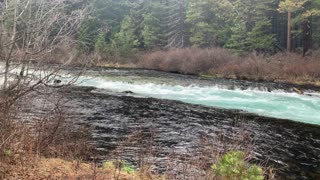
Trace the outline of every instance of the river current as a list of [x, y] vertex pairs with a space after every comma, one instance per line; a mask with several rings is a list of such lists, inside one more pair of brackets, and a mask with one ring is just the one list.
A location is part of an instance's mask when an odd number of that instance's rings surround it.
[[[100, 161], [111, 160], [115, 158], [120, 158], [136, 166], [141, 162], [141, 152], [148, 155], [151, 159], [152, 169], [159, 172], [171, 171], [177, 174], [183, 174], [182, 170], [186, 157], [196, 157], [201, 152], [206, 152], [210, 146], [223, 152], [226, 147], [222, 142], [230, 142], [235, 140], [243, 145], [252, 144], [252, 161], [269, 165], [275, 168], [280, 179], [320, 179], [320, 99], [319, 88], [310, 86], [303, 86], [281, 83], [240, 81], [215, 78], [209, 78], [136, 69], [121, 69], [93, 68], [86, 71], [73, 86], [55, 90], [57, 94], [63, 95], [66, 101], [64, 108], [73, 122], [87, 125], [93, 128], [92, 134], [93, 142], [97, 147]], [[28, 102], [28, 112], [42, 113], [43, 106], [40, 95], [35, 102]], [[78, 71], [77, 68], [67, 68], [56, 77], [65, 82], [69, 81], [73, 74]], [[304, 94], [294, 93], [293, 88], [301, 90]], [[237, 140], [237, 135], [241, 135], [243, 139]], [[140, 138], [131, 138], [137, 133]], [[120, 149], [120, 153], [113, 154]], [[210, 158], [206, 160], [211, 164]]]
[[82, 77], [80, 80], [79, 85], [96, 87], [97, 88], [109, 90], [113, 92], [130, 92], [129, 95], [143, 97], [151, 97], [161, 99], [176, 100], [192, 104], [196, 104], [214, 107], [243, 110], [251, 113], [255, 113], [259, 115], [283, 119], [288, 119], [301, 122], [320, 125], [320, 93], [311, 92], [306, 95], [301, 95], [294, 92], [286, 92], [280, 89], [275, 89], [271, 90], [267, 88], [261, 89], [253, 87], [246, 89], [241, 89], [235, 85], [227, 86], [227, 85], [211, 83], [213, 84], [202, 84], [201, 80], [185, 83], [187, 82], [180, 82], [171, 78], [137, 76], [132, 75], [130, 76], [112, 77], [108, 76], [92, 76]]

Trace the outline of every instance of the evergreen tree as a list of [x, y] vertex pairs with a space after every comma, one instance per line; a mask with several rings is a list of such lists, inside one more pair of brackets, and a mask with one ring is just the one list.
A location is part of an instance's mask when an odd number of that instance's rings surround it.
[[287, 12], [287, 51], [291, 51], [291, 46], [292, 46], [291, 42], [292, 32], [292, 13], [300, 9], [302, 9], [305, 4], [308, 0], [284, 0], [279, 3], [279, 9], [277, 9], [281, 12]]
[[[312, 44], [315, 49], [320, 48], [320, 16], [318, 13], [317, 16], [315, 16], [312, 14], [307, 18], [310, 20], [310, 24], [308, 25], [312, 26], [310, 28], [312, 41], [311, 45]], [[320, 9], [320, 0], [315, 0], [313, 1], [312, 2], [312, 6], [315, 9], [319, 11]]]
[[129, 15], [125, 17], [121, 24], [121, 28], [120, 32], [115, 35], [115, 38], [113, 42], [114, 46], [112, 47], [116, 47], [117, 51], [118, 51], [119, 55], [123, 56], [127, 56], [131, 54], [134, 48], [140, 47], [141, 43], [139, 40], [139, 38], [136, 33], [136, 28], [134, 19], [130, 16]]
[[161, 28], [161, 17], [163, 17], [165, 12], [166, 12], [164, 7], [163, 6], [160, 2], [149, 2], [148, 6], [143, 14], [143, 29], [142, 34], [144, 42], [144, 47], [148, 49], [156, 48], [159, 47], [163, 46], [162, 42], [163, 36], [163, 32]]
[[272, 32], [272, 26], [269, 14], [271, 4], [263, 0], [238, 0], [234, 2], [229, 1], [232, 6], [231, 11], [234, 15], [229, 17], [233, 18], [233, 22], [234, 26], [231, 28], [232, 34], [225, 47], [235, 50], [239, 52], [250, 52], [254, 51], [263, 52], [274, 52], [274, 44], [275, 42], [274, 35]]
[[275, 49], [274, 50], [274, 45], [275, 39], [273, 34], [270, 34], [271, 24], [270, 20], [265, 19], [259, 20], [261, 21], [256, 22], [251, 32], [248, 32], [248, 35], [247, 40], [249, 45], [248, 50], [249, 51], [253, 51], [262, 52], [267, 53], [265, 52], [273, 53]]
[[[305, 6], [304, 11], [302, 14], [302, 20], [301, 25], [302, 31], [303, 51], [303, 56], [305, 56], [307, 52], [313, 46], [313, 40], [312, 42], [313, 36], [312, 29], [313, 25], [312, 20], [315, 19], [320, 16], [320, 0], [316, 0], [312, 1], [308, 1]], [[320, 39], [317, 41], [316, 37], [318, 36], [314, 36], [315, 41], [314, 42], [320, 42]], [[320, 31], [316, 31], [314, 32], [318, 32]], [[316, 33], [315, 33], [316, 35], [318, 34]]]
[[93, 0], [91, 3], [91, 11], [90, 16], [96, 19], [101, 25], [103, 27], [109, 31], [113, 32], [112, 33], [108, 35], [114, 34], [120, 31], [120, 29], [121, 23], [125, 16], [129, 14], [130, 5], [128, 1], [126, 0]]
[[[304, 47], [305, 51], [313, 45], [320, 46], [320, 20], [319, 13], [320, 0], [243, 0], [137, 0], [133, 1], [129, 0], [92, 0], [89, 7], [90, 13], [87, 19], [83, 22], [78, 35], [79, 43], [78, 48], [81, 52], [90, 53], [94, 51], [128, 56], [137, 49], [143, 50], [149, 49], [196, 46], [204, 48], [213, 47], [224, 47], [232, 49], [238, 52], [245, 53], [253, 51], [264, 53], [271, 53], [283, 49], [286, 45], [288, 39], [294, 41], [287, 43], [295, 47]], [[289, 15], [280, 12], [291, 12], [291, 22], [287, 23]], [[283, 29], [290, 29], [290, 34]], [[287, 36], [293, 36], [287, 39]]]
[[220, 6], [221, 1], [211, 0], [190, 0], [188, 5], [186, 21], [190, 26], [190, 41], [192, 45], [199, 47], [208, 47], [223, 46], [227, 39], [230, 31], [228, 21], [218, 14]]
[[187, 0], [173, 0], [165, 2], [166, 8], [165, 12], [167, 12], [165, 17], [163, 20], [162, 29], [164, 29], [165, 36], [166, 40], [166, 44], [165, 47], [167, 48], [171, 48], [173, 47], [178, 48], [185, 47], [189, 44], [188, 39], [187, 32], [188, 34], [188, 28], [186, 24], [186, 16], [187, 4]]
[[239, 53], [241, 53], [249, 51], [249, 47], [250, 45], [247, 40], [248, 36], [246, 29], [245, 23], [243, 22], [237, 22], [234, 27], [231, 28], [232, 34], [230, 38], [225, 46], [227, 48], [232, 49], [238, 52]]
[[98, 26], [99, 28], [98, 22], [94, 19], [90, 19], [86, 20], [81, 24], [78, 37], [78, 44], [77, 48], [80, 52], [85, 53], [90, 53], [94, 51], [96, 39], [98, 35]]
[[100, 32], [98, 36], [97, 37], [95, 45], [95, 53], [99, 54], [100, 55], [105, 55], [107, 46], [105, 38], [105, 34], [104, 32]]
[[[89, 14], [86, 20], [84, 20], [79, 31], [78, 36], [79, 43], [78, 44], [78, 49], [83, 53], [90, 53], [95, 52], [100, 54], [102, 51], [106, 51], [106, 47], [110, 47], [112, 42], [115, 37], [115, 34], [119, 32], [120, 30], [121, 23], [124, 18], [128, 12], [128, 4], [126, 0], [120, 0], [116, 1], [112, 0], [95, 0], [91, 1], [89, 7], [88, 5], [89, 10]], [[105, 46], [104, 48], [101, 46]]]

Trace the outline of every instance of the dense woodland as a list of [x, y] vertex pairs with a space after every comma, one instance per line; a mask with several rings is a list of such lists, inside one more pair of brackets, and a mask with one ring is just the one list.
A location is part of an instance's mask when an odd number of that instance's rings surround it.
[[88, 7], [88, 15], [81, 25], [80, 31], [78, 35], [79, 44], [78, 48], [81, 52], [88, 53], [94, 52], [104, 56], [117, 55], [128, 56], [136, 50], [156, 50], [160, 49], [194, 47], [204, 48], [221, 47], [231, 49], [241, 54], [254, 51], [266, 54], [273, 54], [277, 52], [286, 50], [306, 53], [311, 48], [316, 49], [320, 47], [320, 0], [287, 0], [283, 1], [277, 0], [95, 0], [88, 2], [80, 1], [78, 5], [84, 5]]

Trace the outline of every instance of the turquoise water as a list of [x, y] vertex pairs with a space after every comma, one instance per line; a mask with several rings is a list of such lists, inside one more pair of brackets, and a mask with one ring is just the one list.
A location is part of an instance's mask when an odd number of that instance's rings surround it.
[[[294, 93], [287, 93], [280, 90], [279, 91], [271, 92], [255, 90], [229, 90], [226, 88], [215, 86], [199, 86], [195, 85], [187, 86], [180, 83], [172, 79], [134, 76], [123, 76], [118, 75], [111, 77], [83, 76], [79, 78], [78, 84], [84, 86], [91, 86], [109, 90], [116, 92], [132, 91], [133, 92], [132, 96], [149, 97], [163, 99], [176, 100], [188, 103], [231, 109], [243, 110], [265, 116], [291, 120], [320, 125], [320, 94], [315, 94], [312, 96], [301, 95]], [[66, 83], [70, 81], [74, 75], [71, 74], [61, 73], [65, 79]], [[0, 86], [3, 81], [2, 76], [0, 76]], [[4, 69], [3, 68], [0, 62], [0, 69]], [[120, 73], [124, 72], [117, 72], [116, 74]]]
[[231, 109], [236, 109], [243, 110], [265, 116], [283, 119], [288, 119], [313, 124], [320, 124], [320, 98], [319, 94], [315, 94], [315, 96], [300, 95], [295, 93], [288, 93], [281, 91], [271, 92], [255, 90], [229, 90], [221, 87], [211, 86], [200, 87], [195, 85], [187, 86], [159, 83], [135, 81], [116, 80], [112, 79], [94, 77], [90, 78], [82, 78], [78, 85], [92, 86], [109, 90], [116, 92], [132, 91], [134, 96], [150, 97], [162, 99], [176, 100], [188, 103]]

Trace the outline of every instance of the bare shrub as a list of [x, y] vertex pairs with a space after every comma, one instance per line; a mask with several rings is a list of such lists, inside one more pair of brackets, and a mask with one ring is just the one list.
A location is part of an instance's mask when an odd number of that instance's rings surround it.
[[310, 79], [319, 80], [320, 78], [320, 72], [319, 74], [320, 64], [319, 57], [315, 56], [309, 56], [302, 58], [301, 56], [294, 54], [278, 54], [275, 56], [270, 58], [270, 62], [279, 62], [279, 64], [281, 64], [282, 69], [276, 72], [279, 77], [283, 79], [289, 79], [306, 80]]
[[178, 72], [186, 74], [193, 74], [206, 73], [210, 68], [214, 68], [218, 67], [222, 64], [233, 59], [235, 57], [225, 49], [208, 49], [188, 48], [185, 49], [171, 49], [167, 51], [157, 51], [152, 53], [148, 53], [143, 55], [142, 59], [139, 63], [138, 67], [139, 66], [143, 68], [153, 69], [172, 72]]
[[93, 147], [89, 144], [90, 138], [90, 133], [88, 128], [82, 126], [76, 125], [66, 119], [67, 115], [65, 113], [61, 104], [55, 104], [53, 110], [36, 122], [32, 127], [35, 141], [36, 153], [41, 156], [52, 158], [59, 158], [73, 160], [88, 160], [93, 151]]
[[246, 80], [269, 81], [282, 81], [294, 83], [310, 83], [317, 84], [320, 80], [320, 58], [319, 53], [315, 52], [309, 56], [303, 57], [300, 55], [292, 53], [281, 53], [271, 56], [258, 55], [254, 53], [241, 57], [242, 56], [233, 55], [230, 51], [223, 49], [206, 49], [190, 48], [188, 49], [172, 49], [165, 51], [158, 51], [144, 54], [141, 61], [139, 61], [138, 66], [144, 68], [164, 71], [198, 75], [201, 74], [205, 74], [229, 78], [233, 78]]
[[[37, 109], [33, 107], [32, 102], [40, 98], [35, 92], [31, 93], [31, 94], [21, 97], [13, 103], [10, 102], [10, 106], [5, 102], [0, 103], [0, 127], [0, 179], [15, 177], [24, 178], [29, 172], [30, 168], [35, 167], [37, 163], [42, 157], [67, 159], [80, 161], [89, 159], [94, 148], [89, 144], [90, 138], [89, 129], [82, 126], [77, 126], [69, 120], [63, 106], [64, 102], [62, 98], [57, 98], [56, 96], [52, 99], [44, 96], [45, 100], [51, 101], [52, 111], [47, 111], [45, 107], [41, 109]], [[0, 98], [5, 99], [6, 94], [1, 94]], [[28, 108], [34, 111], [30, 114], [27, 113]], [[48, 94], [52, 96], [52, 92]]]
[[260, 80], [266, 77], [266, 74], [269, 78], [270, 77], [272, 72], [274, 72], [274, 68], [270, 66], [269, 65], [267, 61], [263, 56], [260, 56], [253, 54], [249, 56], [247, 56], [244, 61], [244, 58], [236, 58], [232, 61], [228, 61], [223, 65], [217, 68], [214, 68], [209, 70], [209, 74], [218, 74], [227, 77], [234, 77], [238, 79], [249, 79], [253, 77], [256, 80]]
[[215, 70], [213, 69], [210, 70], [210, 74], [219, 74], [225, 77], [233, 77], [239, 79], [262, 80], [277, 81], [281, 81], [297, 83], [312, 83], [320, 80], [320, 75], [319, 71], [320, 67], [320, 62], [317, 57], [313, 56], [305, 57], [304, 58], [299, 55], [291, 53], [280, 53], [270, 57], [257, 56], [253, 56], [253, 55], [237, 59], [237, 60], [228, 62], [228, 63]]

